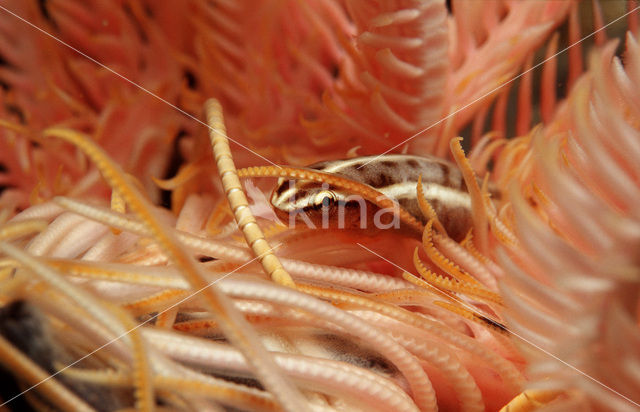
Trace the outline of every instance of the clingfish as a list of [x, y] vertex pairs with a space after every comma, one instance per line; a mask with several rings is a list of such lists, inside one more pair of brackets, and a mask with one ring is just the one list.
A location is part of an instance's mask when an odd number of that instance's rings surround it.
[[[370, 186], [388, 197], [397, 201], [399, 205], [424, 224], [425, 219], [419, 207], [416, 187], [421, 175], [426, 200], [430, 203], [450, 237], [456, 240], [462, 239], [472, 226], [471, 207], [471, 200], [462, 174], [455, 164], [433, 156], [424, 157], [409, 155], [384, 155], [359, 157], [350, 159], [325, 161], [308, 166], [307, 168], [333, 174]], [[383, 212], [375, 206], [341, 189], [322, 183], [303, 180], [288, 180], [281, 177], [271, 196], [271, 202], [277, 215], [290, 224], [305, 223], [309, 226], [327, 228], [365, 229], [370, 232], [379, 229], [398, 228], [388, 219], [375, 219], [375, 214]]]

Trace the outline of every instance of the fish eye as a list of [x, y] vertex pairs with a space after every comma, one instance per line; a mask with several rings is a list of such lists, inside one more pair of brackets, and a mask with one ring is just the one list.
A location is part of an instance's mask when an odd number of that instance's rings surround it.
[[313, 206], [324, 209], [328, 209], [334, 204], [336, 200], [336, 196], [334, 192], [328, 190], [324, 190], [314, 195]]

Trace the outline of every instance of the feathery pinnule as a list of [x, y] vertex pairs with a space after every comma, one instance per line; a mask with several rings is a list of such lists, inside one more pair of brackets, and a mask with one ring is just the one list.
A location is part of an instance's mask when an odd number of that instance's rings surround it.
[[[637, 1], [300, 0], [206, 0], [137, 2], [5, 0], [0, 4], [0, 336], [0, 365], [21, 384], [43, 384], [1, 407], [20, 408], [19, 399], [38, 409], [279, 410], [304, 408], [327, 411], [516, 411], [541, 407], [557, 410], [636, 410], [640, 404], [637, 252], [640, 236], [640, 56]], [[435, 156], [458, 161], [471, 195], [470, 231], [457, 237], [440, 215], [430, 186], [440, 175], [426, 171], [403, 187], [419, 207], [401, 209], [403, 225], [411, 231], [341, 231], [286, 227], [275, 222], [269, 198], [273, 175], [331, 184], [331, 192], [299, 197], [319, 209], [343, 191], [373, 200], [408, 174], [402, 158]], [[231, 139], [243, 145], [217, 168], [201, 109], [211, 96], [219, 101]], [[342, 175], [303, 168], [321, 161], [354, 173], [354, 159], [378, 155], [393, 156], [397, 171], [380, 163], [374, 173]], [[277, 285], [254, 259], [256, 240], [279, 246], [266, 271], [296, 288]], [[43, 136], [43, 132], [78, 137], [76, 145]], [[392, 206], [390, 196], [368, 205], [369, 212]], [[135, 335], [112, 342], [115, 332], [135, 327]], [[190, 297], [198, 288], [229, 274], [202, 294]], [[0, 395], [4, 403], [14, 396], [3, 384]], [[17, 306], [31, 307], [34, 316], [20, 316]], [[77, 358], [83, 363], [49, 377]], [[51, 329], [50, 337], [38, 337], [39, 327]], [[281, 166], [259, 167], [265, 158]]]

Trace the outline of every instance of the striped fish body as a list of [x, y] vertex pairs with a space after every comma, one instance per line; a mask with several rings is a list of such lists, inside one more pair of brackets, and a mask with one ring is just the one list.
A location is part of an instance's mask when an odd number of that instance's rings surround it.
[[[372, 187], [390, 198], [397, 200], [401, 206], [420, 221], [426, 221], [419, 208], [416, 190], [418, 179], [421, 175], [425, 196], [432, 206], [449, 235], [456, 240], [463, 238], [471, 227], [471, 200], [461, 173], [455, 164], [436, 157], [424, 157], [409, 155], [384, 155], [382, 156], [368, 156], [342, 160], [325, 161], [308, 166], [308, 168], [337, 175]], [[357, 203], [352, 194], [324, 183], [312, 182], [303, 180], [295, 181], [280, 179], [271, 197], [271, 202], [277, 215], [290, 221], [293, 214], [297, 220], [305, 220], [313, 222], [316, 227], [339, 227], [340, 208], [335, 206], [341, 206], [344, 215], [343, 228], [353, 228], [357, 225], [361, 227], [377, 223], [371, 220], [371, 215], [377, 211], [377, 207], [366, 201], [366, 216], [363, 220], [362, 202]]]

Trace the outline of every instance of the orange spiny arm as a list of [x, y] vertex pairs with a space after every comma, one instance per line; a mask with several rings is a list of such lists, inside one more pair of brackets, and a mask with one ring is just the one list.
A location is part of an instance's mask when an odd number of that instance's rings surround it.
[[479, 285], [480, 283], [474, 278], [462, 270], [459, 266], [452, 262], [440, 253], [433, 243], [432, 235], [432, 221], [430, 220], [425, 227], [422, 238], [424, 250], [433, 263], [446, 273], [462, 281], [472, 284]]
[[[420, 259], [418, 253], [418, 248], [415, 249], [413, 260], [415, 267], [426, 282], [420, 282], [421, 286], [425, 286], [424, 283], [431, 284], [443, 289], [453, 292], [461, 293], [502, 305], [502, 300], [499, 295], [479, 286], [462, 282], [455, 279], [447, 279], [429, 270]], [[406, 279], [408, 277], [402, 276]]]
[[160, 246], [166, 255], [181, 269], [181, 273], [201, 296], [220, 324], [224, 334], [246, 357], [263, 385], [274, 393], [275, 397], [282, 403], [284, 409], [292, 412], [307, 409], [300, 395], [277, 371], [278, 369], [271, 357], [262, 345], [256, 333], [234, 306], [231, 300], [218, 289], [215, 284], [208, 282], [203, 269], [198, 266], [195, 260], [173, 234], [153, 211], [153, 206], [146, 198], [129, 180], [119, 166], [96, 144], [87, 136], [69, 129], [51, 128], [43, 131], [44, 137], [55, 137], [71, 143], [83, 151], [95, 164], [111, 187], [118, 192], [147, 228], [151, 236]]
[[222, 109], [220, 103], [214, 99], [210, 99], [205, 103], [208, 120], [211, 126], [210, 138], [223, 187], [236, 221], [245, 238], [246, 242], [253, 251], [267, 273], [275, 282], [285, 286], [296, 287], [289, 273], [282, 266], [263, 234], [248, 206], [248, 201], [243, 191], [226, 136], [226, 129], [222, 117]]
[[115, 314], [122, 322], [128, 331], [128, 334], [131, 340], [133, 356], [132, 375], [131, 373], [134, 389], [135, 407], [137, 411], [146, 412], [150, 412], [154, 411], [156, 407], [153, 381], [151, 367], [149, 363], [149, 357], [145, 342], [138, 326], [131, 318], [129, 314], [118, 308], [114, 310]]
[[473, 311], [463, 308], [458, 305], [450, 304], [445, 302], [437, 301], [434, 304], [441, 307], [446, 309], [464, 318], [487, 327], [491, 330], [506, 336], [510, 335], [507, 329], [499, 322], [473, 312]]
[[450, 145], [453, 156], [462, 173], [471, 197], [472, 207], [473, 225], [478, 248], [482, 254], [487, 254], [488, 250], [488, 225], [483, 196], [479, 187], [474, 172], [465, 156], [459, 141], [463, 139], [459, 137], [451, 140]]
[[418, 179], [417, 188], [418, 203], [421, 211], [424, 216], [428, 219], [433, 220], [433, 224], [440, 233], [447, 235], [447, 233], [444, 227], [439, 220], [435, 211], [429, 202], [425, 199], [424, 192], [422, 182], [422, 176], [420, 175]]

